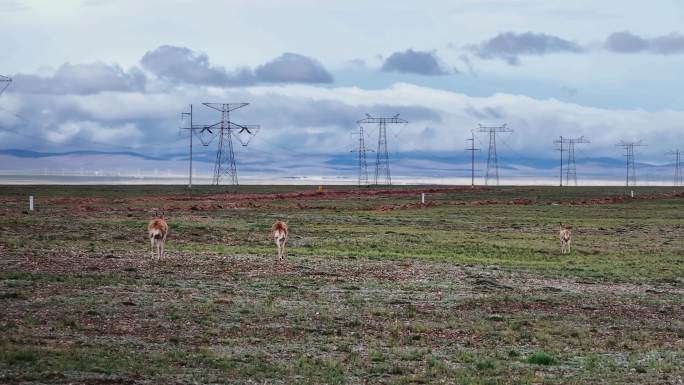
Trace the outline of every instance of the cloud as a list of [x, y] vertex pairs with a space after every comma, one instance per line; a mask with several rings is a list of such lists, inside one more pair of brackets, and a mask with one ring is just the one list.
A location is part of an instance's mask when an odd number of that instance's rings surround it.
[[409, 49], [403, 52], [395, 52], [386, 59], [380, 69], [385, 72], [391, 72], [410, 73], [431, 76], [445, 75], [449, 72], [443, 69], [438, 58], [434, 52], [426, 51], [416, 51]]
[[[173, 85], [181, 84], [202, 86], [233, 87], [249, 86], [259, 83], [332, 83], [332, 77], [322, 65], [315, 60], [295, 53], [286, 53], [260, 66], [254, 71], [249, 68], [240, 68], [230, 71], [220, 66], [212, 66], [207, 55], [195, 52], [188, 48], [164, 45], [149, 51], [141, 58], [140, 63], [144, 69], [158, 78]], [[42, 76], [31, 74], [14, 74], [15, 92], [51, 94], [91, 94], [108, 91], [123, 92], [144, 91], [149, 79], [144, 72], [135, 67], [125, 72], [119, 65], [97, 62], [89, 64], [63, 64], [51, 76]]]
[[356, 59], [348, 60], [346, 64], [351, 67], [356, 68], [365, 68], [367, 65], [366, 61], [364, 59], [358, 58], [354, 58]]
[[197, 53], [186, 47], [164, 45], [146, 53], [141, 59], [141, 63], [144, 68], [161, 78], [174, 83], [180, 83], [210, 86], [241, 86], [254, 84], [256, 79], [250, 69], [239, 69], [229, 73], [224, 67], [211, 66], [207, 54]]
[[677, 33], [672, 33], [668, 35], [659, 36], [652, 38], [645, 38], [626, 31], [612, 33], [606, 40], [604, 46], [609, 51], [619, 53], [633, 53], [646, 52], [665, 55], [670, 54], [679, 54], [684, 53], [684, 36]]
[[462, 54], [459, 56], [459, 60], [463, 62], [465, 65], [470, 75], [475, 76], [477, 75], [474, 68], [472, 61], [468, 55], [466, 54]]
[[[384, 89], [365, 90], [354, 87], [328, 87], [289, 84], [268, 86], [212, 89], [197, 85], [171, 89], [161, 92], [139, 91], [56, 96], [47, 94], [11, 93], [3, 95], [3, 108], [14, 111], [27, 119], [19, 119], [0, 110], [0, 137], [3, 147], [53, 151], [99, 149], [142, 148], [147, 155], [185, 153], [188, 137], [179, 136], [177, 115], [190, 103], [195, 103], [196, 123], [214, 123], [219, 117], [216, 112], [197, 104], [204, 100], [231, 101], [246, 100], [252, 104], [230, 115], [237, 123], [258, 124], [263, 128], [247, 148], [238, 151], [250, 151], [250, 159], [259, 160], [267, 153], [276, 154], [306, 163], [306, 154], [347, 154], [356, 145], [351, 134], [357, 130], [356, 121], [368, 113], [374, 116], [391, 116], [397, 113], [410, 122], [405, 127], [391, 127], [388, 137], [391, 152], [418, 152], [431, 153], [460, 151], [473, 128], [480, 123], [484, 125], [508, 124], [516, 132], [500, 137], [500, 155], [509, 159], [519, 157], [555, 159], [552, 141], [568, 132], [589, 138], [592, 143], [583, 148], [583, 156], [604, 156], [621, 160], [621, 151], [614, 145], [621, 140], [643, 140], [651, 145], [639, 150], [639, 161], [660, 160], [667, 149], [657, 144], [676, 142], [678, 133], [684, 128], [684, 112], [672, 111], [616, 110], [588, 107], [552, 99], [540, 100], [520, 95], [498, 94], [486, 97], [474, 97], [454, 92], [400, 83]], [[374, 127], [368, 126], [369, 146], [373, 146], [376, 133]], [[487, 145], [487, 137], [478, 134], [477, 140]], [[215, 149], [215, 144], [205, 150]]]
[[14, 74], [14, 92], [61, 94], [91, 94], [106, 91], [113, 91], [130, 92], [143, 90], [147, 80], [140, 70], [134, 68], [127, 72], [117, 65], [112, 65], [99, 62], [90, 64], [62, 64], [53, 75], [47, 77], [28, 74]]
[[[195, 124], [213, 123], [220, 118], [215, 111], [199, 105], [198, 100], [248, 100], [251, 105], [232, 114], [236, 123], [260, 124], [263, 128], [259, 135], [283, 146], [304, 145], [314, 152], [325, 152], [332, 148], [349, 145], [349, 132], [356, 129], [356, 121], [368, 113], [379, 116], [386, 116], [398, 113], [410, 121], [440, 123], [440, 113], [428, 107], [395, 103], [385, 104], [370, 100], [363, 103], [336, 99], [334, 95], [326, 96], [297, 95], [279, 91], [282, 87], [229, 88], [208, 90], [199, 85], [154, 92], [137, 92], [105, 93], [85, 95], [63, 95], [58, 98], [47, 94], [11, 94], [2, 105], [8, 110], [16, 112], [19, 116], [0, 110], [0, 140], [5, 148], [61, 149], [145, 148], [152, 151], [160, 147], [172, 152], [175, 147], [166, 144], [182, 141], [178, 134], [178, 112], [190, 103], [195, 102]], [[308, 92], [316, 92], [317, 87], [291, 85], [284, 88], [301, 87]]]
[[259, 82], [272, 83], [329, 83], [333, 81], [332, 77], [324, 67], [316, 60], [296, 53], [285, 53], [269, 62], [259, 66], [254, 70], [244, 67], [229, 71], [220, 66], [212, 66], [207, 55], [203, 53], [198, 53], [186, 47], [169, 46], [165, 45], [146, 53], [141, 60], [142, 67], [164, 80], [177, 84], [188, 84], [225, 87], [248, 86]]
[[472, 106], [469, 106], [464, 109], [464, 113], [476, 119], [481, 120], [497, 120], [504, 119], [504, 115], [502, 110], [498, 107], [484, 106], [485, 107], [476, 108]]
[[0, 0], [0, 13], [21, 11], [29, 9], [30, 8], [26, 5], [22, 3], [17, 0]]
[[565, 94], [568, 96], [576, 96], [579, 94], [579, 90], [575, 87], [565, 86], [561, 86], [560, 90]]
[[543, 55], [562, 52], [577, 53], [583, 52], [583, 48], [579, 45], [573, 42], [549, 34], [528, 32], [523, 33], [505, 32], [476, 45], [472, 45], [468, 47], [477, 56], [483, 59], [499, 59], [504, 60], [511, 65], [520, 65], [520, 60], [518, 56], [525, 55]]
[[266, 82], [299, 83], [331, 83], [333, 79], [326, 69], [316, 60], [296, 53], [285, 53], [280, 56], [256, 68], [255, 73], [259, 81]]
[[298, 96], [287, 96], [274, 94], [250, 98], [256, 102], [251, 104], [251, 109], [244, 112], [247, 120], [259, 121], [267, 126], [279, 129], [296, 130], [303, 127], [332, 127], [346, 131], [356, 126], [356, 121], [365, 117], [365, 113], [369, 113], [374, 116], [392, 116], [399, 113], [404, 117], [413, 121], [422, 121], [441, 122], [441, 115], [436, 111], [424, 106], [402, 105], [392, 105], [377, 103], [355, 104], [328, 99], [314, 99]]
[[141, 140], [143, 136], [136, 123], [126, 123], [119, 125], [104, 125], [98, 122], [88, 121], [66, 121], [61, 123], [55, 128], [46, 133], [46, 138], [51, 141], [57, 143], [67, 143], [72, 139], [77, 138], [82, 141], [86, 141], [95, 143], [99, 142], [106, 143], [131, 143]]

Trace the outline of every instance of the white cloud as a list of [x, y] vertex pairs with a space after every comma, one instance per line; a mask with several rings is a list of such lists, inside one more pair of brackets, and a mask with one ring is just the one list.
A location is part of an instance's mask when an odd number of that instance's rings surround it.
[[[332, 88], [303, 85], [290, 85], [213, 89], [211, 95], [203, 88], [176, 88], [166, 93], [146, 94], [138, 92], [110, 92], [88, 95], [68, 95], [57, 98], [49, 95], [7, 94], [8, 98], [22, 116], [30, 118], [28, 123], [0, 110], [0, 126], [22, 131], [33, 138], [15, 137], [5, 145], [17, 148], [31, 148], [38, 143], [35, 138], [46, 137], [56, 151], [62, 143], [78, 143], [80, 148], [88, 148], [88, 142], [109, 143], [120, 145], [153, 147], [159, 152], [170, 152], [184, 149], [182, 141], [173, 145], [164, 144], [182, 139], [178, 135], [178, 114], [192, 101], [202, 121], [212, 122], [219, 118], [208, 110], [203, 112], [199, 101], [250, 101], [251, 105], [234, 113], [233, 118], [238, 122], [262, 125], [262, 129], [251, 144], [255, 149], [267, 150], [278, 146], [292, 149], [293, 153], [339, 153], [354, 146], [350, 132], [356, 131], [356, 122], [366, 112], [376, 115], [391, 115], [398, 113], [410, 123], [400, 131], [390, 130], [390, 151], [460, 152], [471, 130], [481, 123], [486, 125], [507, 123], [515, 132], [500, 139], [499, 154], [508, 157], [556, 158], [552, 143], [558, 136], [586, 136], [593, 142], [582, 149], [584, 156], [601, 156], [621, 158], [620, 149], [614, 146], [618, 141], [642, 139], [651, 145], [639, 151], [643, 159], [661, 159], [663, 151], [676, 146], [684, 117], [684, 113], [675, 111], [614, 110], [582, 106], [552, 99], [540, 100], [520, 95], [498, 94], [488, 97], [475, 97], [403, 83], [385, 89], [367, 90], [354, 87]], [[486, 138], [482, 135], [479, 140], [486, 145]]]
[[86, 146], [90, 143], [108, 143], [112, 145], [126, 145], [138, 142], [144, 137], [135, 123], [126, 123], [119, 125], [104, 125], [98, 122], [88, 121], [67, 121], [59, 124], [55, 127], [45, 130], [45, 136], [48, 140], [57, 144], [67, 144], [74, 142], [82, 146]]

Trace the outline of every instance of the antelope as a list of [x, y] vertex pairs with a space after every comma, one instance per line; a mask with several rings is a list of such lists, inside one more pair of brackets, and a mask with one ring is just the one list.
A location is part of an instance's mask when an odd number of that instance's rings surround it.
[[288, 227], [286, 223], [280, 220], [276, 220], [276, 222], [272, 225], [271, 230], [272, 235], [274, 238], [277, 247], [277, 251], [279, 260], [283, 260], [284, 256], [285, 248], [285, 244], [287, 240], [288, 236]]
[[560, 224], [559, 231], [559, 237], [561, 249], [561, 253], [570, 253], [572, 232], [572, 227], [568, 226], [564, 226], [561, 222]]
[[155, 245], [157, 249], [156, 255], [160, 260], [163, 256], [164, 252], [164, 246], [168, 233], [168, 226], [164, 218], [163, 214], [156, 213], [156, 218], [151, 220], [148, 225], [148, 233], [150, 240], [151, 246], [152, 258], [156, 257], [155, 256]]

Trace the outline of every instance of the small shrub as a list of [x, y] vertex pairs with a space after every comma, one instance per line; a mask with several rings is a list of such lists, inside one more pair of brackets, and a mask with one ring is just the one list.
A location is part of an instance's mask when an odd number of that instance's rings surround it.
[[482, 361], [478, 361], [475, 365], [476, 369], [479, 371], [483, 371], [495, 369], [495, 363], [491, 360], [487, 359]]
[[527, 362], [531, 364], [544, 365], [554, 365], [558, 363], [557, 359], [551, 355], [543, 351], [539, 351], [534, 353], [527, 358]]
[[369, 353], [369, 357], [371, 361], [376, 362], [383, 362], [386, 360], [385, 359], [384, 355], [380, 352], [376, 351], [373, 351]]
[[28, 299], [26, 295], [22, 293], [11, 291], [13, 292], [4, 292], [0, 293], [0, 299], [11, 299], [24, 300]]
[[23, 362], [35, 362], [38, 358], [38, 352], [32, 347], [25, 347], [9, 345], [0, 347], [0, 361], [6, 362], [11, 364], [15, 364]]

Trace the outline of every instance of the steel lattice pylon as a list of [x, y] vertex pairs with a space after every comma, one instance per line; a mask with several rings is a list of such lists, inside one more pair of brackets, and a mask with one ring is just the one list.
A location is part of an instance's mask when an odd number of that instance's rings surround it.
[[675, 163], [674, 182], [674, 186], [678, 187], [683, 185], [682, 183], [682, 179], [681, 156], [681, 152], [678, 148], [677, 150], [672, 150], [664, 154], [667, 155], [671, 155], [675, 156]]
[[[591, 143], [586, 139], [583, 136], [578, 138], [570, 138], [561, 136], [559, 140], [553, 142], [560, 145], [559, 152], [560, 150], [560, 186], [563, 187], [563, 152], [567, 152], [567, 156], [565, 182], [566, 186], [570, 185], [571, 179], [576, 187], [577, 185], [576, 160], [575, 159], [575, 144]], [[565, 143], [568, 147], [563, 147]]]
[[625, 152], [623, 156], [626, 158], [626, 166], [627, 170], [626, 175], [626, 186], [636, 186], [637, 180], [636, 175], [635, 158], [634, 147], [643, 146], [647, 146], [642, 141], [634, 142], [626, 142], [622, 141], [616, 145], [623, 148]]
[[478, 131], [489, 133], [489, 144], [488, 151], [487, 168], [485, 176], [485, 184], [490, 185], [490, 179], [495, 179], [497, 186], [499, 184], [498, 158], [496, 144], [496, 133], [504, 133], [513, 132], [513, 130], [508, 128], [506, 124], [502, 125], [503, 126], [489, 127], [479, 125]]
[[[214, 109], [221, 112], [221, 121], [210, 125], [194, 125], [192, 122], [192, 105], [189, 113], [182, 113], [181, 116], [190, 115], [190, 126], [181, 128], [190, 130], [190, 173], [189, 187], [192, 183], [192, 135], [195, 133], [199, 134], [202, 144], [206, 146], [210, 144], [217, 135], [219, 139], [212, 181], [212, 185], [219, 185], [224, 176], [230, 177], [231, 185], [238, 185], [237, 164], [234, 150], [233, 139], [233, 135], [245, 147], [261, 128], [257, 125], [242, 125], [234, 123], [230, 121], [230, 112], [239, 108], [246, 107], [249, 103], [202, 103], [207, 107]], [[207, 133], [211, 136], [207, 141], [202, 135]], [[243, 140], [245, 133], [247, 139]]]
[[[387, 185], [391, 185], [391, 177], [387, 138], [387, 124], [404, 124], [408, 123], [406, 120], [399, 118], [399, 114], [392, 117], [373, 117], [367, 113], [366, 118], [358, 121], [358, 125], [373, 123], [378, 124], [378, 145], [376, 155], [375, 177], [374, 184], [377, 185], [383, 184]], [[384, 183], [380, 183], [384, 180]]]
[[[233, 143], [233, 131], [235, 130], [239, 134], [246, 132], [249, 136], [250, 140], [255, 135], [260, 126], [250, 125], [246, 126], [236, 124], [230, 121], [230, 112], [248, 105], [250, 103], [202, 103], [206, 106], [221, 112], [221, 121], [217, 123], [219, 142], [216, 157], [212, 182], [213, 185], [219, 185], [222, 178], [226, 175], [230, 177], [232, 185], [238, 185], [238, 179], [236, 161]], [[241, 145], [245, 146], [249, 143], [249, 139], [247, 142]]]
[[384, 120], [379, 123], [379, 128], [378, 143], [376, 157], [375, 184], [378, 185], [380, 176], [384, 176], [386, 185], [391, 185], [391, 177], [387, 144], [386, 127], [386, 123]]
[[365, 135], [363, 125], [359, 123], [359, 131], [358, 133], [359, 137], [358, 141], [359, 141], [357, 150], [352, 150], [351, 152], [358, 152], [358, 186], [364, 186], [369, 184], [368, 179], [367, 163], [366, 152], [372, 152], [373, 150], [366, 149], [365, 142]]

